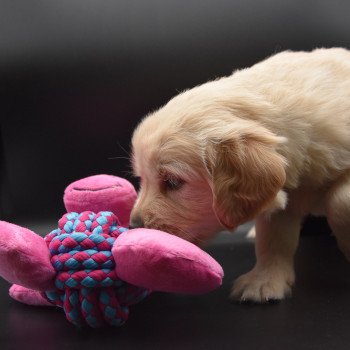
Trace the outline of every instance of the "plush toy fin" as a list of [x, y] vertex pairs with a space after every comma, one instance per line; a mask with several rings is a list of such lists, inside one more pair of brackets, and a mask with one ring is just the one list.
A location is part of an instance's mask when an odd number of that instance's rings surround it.
[[0, 221], [0, 276], [7, 280], [8, 282], [13, 283], [32, 289], [42, 291], [54, 289], [54, 278], [56, 273], [50, 262], [50, 258], [49, 251], [45, 242], [42, 237], [27, 229], [19, 226], [2, 221]]
[[64, 203], [68, 212], [75, 212], [92, 211], [96, 213], [102, 211], [111, 211], [117, 216], [122, 227], [129, 227], [130, 215], [131, 211], [136, 200], [137, 194], [132, 184], [125, 179], [115, 176], [102, 174], [81, 179], [72, 183], [65, 189], [64, 198]]
[[116, 271], [118, 276], [122, 279], [132, 284], [157, 291], [194, 294], [210, 292], [222, 284], [223, 274], [222, 267], [208, 254], [193, 244], [178, 237], [161, 231], [146, 229], [132, 229], [119, 236], [114, 244], [112, 251], [116, 264]]
[[46, 298], [43, 297], [41, 292], [24, 287], [15, 284], [10, 287], [9, 291], [9, 295], [15, 300], [28, 305], [41, 306], [54, 306], [53, 304], [49, 302]]

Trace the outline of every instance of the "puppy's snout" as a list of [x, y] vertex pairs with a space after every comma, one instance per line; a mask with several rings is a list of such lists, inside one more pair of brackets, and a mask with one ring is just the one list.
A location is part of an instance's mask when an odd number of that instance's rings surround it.
[[130, 222], [130, 229], [140, 228], [144, 227], [144, 223], [142, 219], [139, 215], [132, 215]]

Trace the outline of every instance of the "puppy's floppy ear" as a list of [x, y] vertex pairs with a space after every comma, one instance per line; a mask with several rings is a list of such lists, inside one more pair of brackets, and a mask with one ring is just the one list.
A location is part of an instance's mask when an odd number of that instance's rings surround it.
[[275, 150], [277, 144], [283, 142], [284, 138], [278, 137], [263, 128], [256, 128], [249, 131], [239, 131], [235, 130], [224, 135], [217, 135], [208, 142], [206, 156], [206, 164], [211, 177], [213, 194], [213, 209], [222, 225], [230, 230], [245, 222], [252, 219], [271, 204], [286, 180], [285, 166], [287, 161]]

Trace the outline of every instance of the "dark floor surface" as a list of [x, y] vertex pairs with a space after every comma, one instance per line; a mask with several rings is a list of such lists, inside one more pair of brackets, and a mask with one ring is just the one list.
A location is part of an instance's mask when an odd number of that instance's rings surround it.
[[328, 349], [350, 349], [350, 267], [338, 250], [334, 239], [330, 235], [302, 237], [296, 259], [296, 267], [297, 279], [292, 298], [278, 303], [266, 305], [247, 305], [229, 302], [228, 297], [232, 281], [242, 273], [247, 272], [254, 264], [254, 248], [252, 243], [245, 239], [242, 233], [233, 236], [223, 233], [208, 248], [208, 252], [221, 263], [225, 271], [224, 283], [220, 289], [206, 295], [195, 296], [155, 293], [141, 303], [132, 308], [129, 321], [119, 329], [109, 328], [97, 330], [76, 328], [65, 320], [62, 310], [53, 308], [25, 306], [10, 299], [8, 295], [8, 284], [1, 279], [0, 284], [0, 349], [48, 349], [52, 350], [71, 349], [144, 349], [192, 349], [267, 349], [271, 350], [278, 349]]

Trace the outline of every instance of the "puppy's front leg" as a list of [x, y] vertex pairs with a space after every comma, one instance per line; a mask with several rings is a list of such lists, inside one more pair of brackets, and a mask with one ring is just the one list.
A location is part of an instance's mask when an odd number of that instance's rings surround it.
[[295, 280], [294, 267], [294, 254], [297, 247], [299, 236], [301, 218], [289, 213], [285, 211], [274, 212], [271, 216], [265, 215], [260, 215], [256, 221], [256, 244], [255, 248], [257, 261], [255, 267], [249, 272], [241, 276], [234, 282], [231, 297], [242, 301], [265, 302], [282, 299], [291, 293], [291, 288]]

